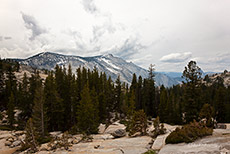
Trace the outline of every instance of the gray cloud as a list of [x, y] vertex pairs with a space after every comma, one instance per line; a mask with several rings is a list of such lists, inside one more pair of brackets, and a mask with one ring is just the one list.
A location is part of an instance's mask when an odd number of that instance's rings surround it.
[[21, 12], [23, 20], [24, 20], [25, 26], [26, 28], [32, 31], [32, 35], [29, 39], [32, 41], [33, 40], [38, 36], [44, 33], [47, 33], [47, 30], [43, 28], [39, 25], [37, 21], [33, 16], [27, 15], [22, 12]]
[[6, 36], [4, 38], [5, 40], [9, 40], [13, 38], [12, 37]]
[[73, 37], [77, 50], [83, 51], [86, 50], [86, 45], [83, 40], [82, 35], [80, 32], [76, 31], [69, 31], [69, 34]]
[[173, 63], [177, 63], [184, 62], [190, 58], [192, 57], [192, 53], [190, 52], [187, 52], [183, 53], [172, 53], [164, 56], [159, 60], [163, 62]]
[[94, 13], [99, 12], [99, 10], [96, 6], [94, 2], [94, 0], [82, 0], [82, 4], [86, 12], [93, 14]]
[[230, 53], [223, 53], [221, 54], [217, 54], [215, 58], [211, 58], [210, 61], [211, 62], [213, 62], [221, 64], [230, 64], [230, 60], [229, 62], [230, 57]]
[[13, 38], [9, 36], [0, 36], [0, 41], [9, 40]]
[[140, 43], [139, 43], [137, 39], [133, 39], [129, 38], [130, 39], [126, 39], [123, 44], [118, 47], [117, 46], [110, 51], [110, 52], [115, 54], [116, 55], [120, 57], [128, 60], [134, 55], [140, 52], [140, 50], [144, 49], [145, 48], [147, 47], [145, 46]]
[[93, 37], [90, 41], [91, 43], [95, 43], [99, 41], [98, 40], [107, 32], [110, 34], [113, 34], [116, 30], [115, 26], [113, 26], [113, 25], [110, 21], [107, 25], [106, 23], [101, 26], [93, 26]]

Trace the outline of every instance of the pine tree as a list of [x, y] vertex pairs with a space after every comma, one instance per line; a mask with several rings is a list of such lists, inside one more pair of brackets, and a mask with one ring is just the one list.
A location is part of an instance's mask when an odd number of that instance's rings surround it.
[[135, 96], [134, 91], [131, 91], [131, 95], [129, 99], [128, 106], [128, 117], [131, 118], [133, 117], [135, 110]]
[[142, 89], [143, 91], [142, 86], [143, 86], [142, 83], [142, 78], [143, 77], [139, 76], [137, 86], [137, 94], [136, 92], [137, 96], [136, 99], [137, 97], [137, 106], [136, 104], [137, 110], [143, 109], [142, 98]]
[[197, 66], [195, 61], [190, 61], [183, 72], [183, 76], [181, 77], [185, 78], [186, 82], [183, 82], [183, 84], [185, 88], [184, 100], [185, 104], [185, 118], [187, 123], [188, 123], [194, 120], [198, 120], [198, 117], [199, 111], [202, 106], [201, 107], [200, 96], [200, 88], [201, 74], [201, 69]]
[[16, 96], [17, 87], [16, 78], [13, 72], [13, 70], [12, 65], [9, 65], [7, 69], [6, 75], [6, 79], [5, 84], [6, 84], [5, 91], [5, 98], [7, 99], [4, 101], [8, 103], [9, 101], [10, 96], [11, 98], [11, 93], [13, 93], [14, 97], [14, 104], [16, 104], [16, 100], [15, 96]]
[[44, 105], [48, 112], [47, 111], [48, 123], [48, 130], [51, 131], [57, 131], [64, 130], [64, 118], [63, 111], [64, 113], [62, 102], [62, 100], [59, 95], [56, 89], [57, 89], [57, 87], [55, 83], [55, 80], [52, 73], [50, 73], [46, 79], [45, 83], [44, 92], [45, 98], [45, 103]]
[[217, 122], [225, 122], [226, 113], [225, 102], [225, 94], [224, 87], [219, 87], [216, 91], [216, 93], [214, 98], [215, 106], [216, 118]]
[[38, 137], [38, 141], [42, 142], [47, 135], [47, 121], [46, 110], [44, 106], [44, 91], [42, 85], [40, 86], [38, 86], [35, 92], [34, 101], [33, 112], [32, 116], [33, 122], [33, 126], [35, 127], [35, 131], [37, 132]]
[[164, 122], [168, 121], [167, 120], [168, 115], [167, 106], [167, 101], [168, 99], [167, 92], [164, 86], [161, 86], [160, 91], [160, 101], [158, 113], [159, 116], [161, 121]]
[[121, 108], [122, 100], [121, 101], [122, 96], [120, 95], [122, 95], [121, 86], [120, 76], [118, 76], [116, 81], [115, 84], [116, 84], [114, 93], [115, 95], [114, 102], [114, 106], [113, 107], [114, 111], [119, 112], [121, 112]]
[[213, 127], [214, 124], [212, 118], [214, 118], [214, 108], [209, 104], [204, 104], [201, 110], [199, 115], [201, 119], [206, 118], [207, 122], [206, 120], [206, 126], [211, 127]]
[[33, 151], [31, 152], [36, 152], [38, 151], [37, 147], [38, 147], [37, 139], [37, 135], [35, 129], [33, 125], [33, 121], [31, 117], [27, 122], [25, 130], [26, 131], [25, 146], [24, 144], [25, 148], [29, 148]]
[[98, 117], [98, 108], [96, 108], [94, 103], [90, 94], [89, 87], [89, 86], [90, 85], [86, 84], [81, 93], [81, 98], [82, 98], [80, 102], [79, 103], [77, 114], [77, 122], [78, 120], [77, 126], [81, 132], [86, 134], [88, 135], [93, 133], [97, 133], [98, 132], [98, 128], [99, 124], [97, 121]]
[[19, 89], [19, 101], [18, 105], [20, 110], [22, 111], [20, 115], [21, 123], [18, 124], [23, 125], [25, 126], [26, 125], [26, 121], [27, 121], [29, 117], [28, 117], [30, 114], [31, 103], [29, 98], [30, 98], [28, 94], [29, 92], [29, 83], [28, 78], [26, 74], [27, 73], [24, 73], [23, 80], [22, 79], [22, 84], [20, 84]]
[[105, 122], [106, 118], [106, 97], [104, 93], [100, 93], [98, 98], [99, 102], [99, 107], [98, 105], [99, 111], [99, 115], [100, 121], [101, 123]]
[[1, 97], [0, 102], [0, 106], [1, 108], [5, 108], [4, 102], [4, 98], [5, 86], [5, 79], [4, 75], [3, 66], [1, 58], [0, 59], [0, 99]]
[[166, 122], [170, 124], [173, 124], [174, 120], [173, 113], [174, 115], [174, 109], [173, 102], [174, 104], [174, 99], [171, 93], [167, 98], [167, 102], [166, 109], [167, 115]]
[[29, 84], [28, 99], [28, 104], [25, 104], [26, 115], [24, 116], [27, 118], [31, 117], [32, 113], [33, 106], [34, 104], [33, 105], [34, 100], [35, 92], [38, 86], [40, 86], [42, 82], [41, 78], [39, 74], [39, 71], [35, 70], [34, 75], [33, 73], [29, 80]]
[[7, 111], [8, 119], [10, 126], [12, 127], [14, 123], [14, 112], [15, 100], [13, 92], [11, 92], [11, 94], [9, 98], [9, 102], [7, 107]]
[[151, 64], [149, 68], [149, 75], [148, 79], [145, 79], [143, 85], [143, 99], [144, 107], [145, 107], [144, 109], [148, 116], [154, 116], [155, 118], [156, 114], [156, 108], [157, 110], [155, 99], [155, 86], [154, 75], [155, 77], [154, 72], [154, 65]]
[[62, 94], [63, 103], [64, 111], [65, 126], [65, 130], [66, 130], [70, 129], [73, 124], [75, 120], [75, 116], [76, 116], [74, 112], [74, 84], [75, 80], [73, 75], [71, 66], [69, 63], [68, 72], [65, 76], [64, 74], [64, 85], [61, 93], [59, 94]]
[[138, 132], [142, 133], [141, 134], [141, 135], [145, 135], [146, 134], [147, 124], [147, 117], [144, 111], [142, 110], [141, 110], [134, 112], [134, 115], [133, 115], [130, 122], [128, 126], [129, 131], [129, 135], [131, 136]]

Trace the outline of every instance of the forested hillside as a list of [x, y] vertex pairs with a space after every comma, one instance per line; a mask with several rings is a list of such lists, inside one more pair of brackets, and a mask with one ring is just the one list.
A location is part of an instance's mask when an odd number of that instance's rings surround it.
[[[92, 70], [88, 70], [84, 68], [78, 68], [75, 76], [70, 66], [67, 68], [56, 66], [54, 71], [47, 71], [48, 77], [44, 80], [40, 77], [39, 70], [35, 70], [31, 77], [28, 77], [26, 72], [21, 82], [16, 80], [15, 74], [20, 68], [20, 64], [10, 61], [0, 60], [0, 83], [1, 111], [6, 110], [8, 117], [7, 127], [14, 129], [26, 129], [32, 124], [36, 132], [38, 132], [38, 139], [44, 139], [48, 132], [55, 131], [69, 131], [73, 133], [87, 133], [85, 134], [97, 133], [99, 124], [102, 123], [109, 124], [112, 117], [113, 118], [124, 120], [131, 117], [136, 113], [142, 113], [137, 111], [143, 110], [147, 117], [155, 117], [159, 116], [161, 122], [172, 124], [183, 124], [188, 123], [194, 120], [198, 121], [205, 117], [213, 126], [212, 116], [219, 122], [230, 122], [230, 87], [224, 86], [223, 82], [216, 82], [211, 85], [207, 85], [202, 81], [200, 68], [197, 66], [195, 61], [191, 61], [185, 68], [183, 73], [183, 77], [186, 81], [181, 85], [173, 86], [172, 88], [156, 87], [154, 80], [154, 67], [150, 64], [149, 71], [149, 77], [145, 79], [134, 74], [130, 88], [127, 84], [121, 82], [119, 76], [114, 84], [109, 76], [108, 78], [105, 73], [99, 73], [96, 67]], [[14, 112], [16, 109], [21, 111], [16, 119]]]

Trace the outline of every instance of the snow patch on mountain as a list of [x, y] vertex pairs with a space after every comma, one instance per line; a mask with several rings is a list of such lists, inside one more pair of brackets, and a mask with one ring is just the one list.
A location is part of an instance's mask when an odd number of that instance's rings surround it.
[[[112, 80], [115, 81], [119, 75], [122, 82], [125, 82], [130, 84], [132, 81], [133, 74], [135, 73], [137, 77], [142, 76], [142, 78], [147, 78], [148, 76], [148, 71], [138, 66], [131, 62], [128, 62], [119, 57], [115, 57], [111, 54], [91, 57], [86, 57], [63, 55], [55, 53], [48, 52], [44, 52], [26, 59], [16, 59], [22, 64], [24, 64], [29, 65], [35, 68], [43, 69], [54, 70], [55, 66], [58, 65], [68, 67], [69, 64], [71, 64], [73, 73], [76, 73], [76, 69], [80, 67], [84, 67], [87, 69], [93, 70], [95, 66], [97, 68], [99, 72], [104, 72], [108, 75], [106, 76], [111, 76]], [[163, 85], [166, 87], [170, 87], [177, 84], [180, 84], [181, 82], [166, 75], [162, 73], [155, 73], [155, 77], [156, 85], [159, 86]]]

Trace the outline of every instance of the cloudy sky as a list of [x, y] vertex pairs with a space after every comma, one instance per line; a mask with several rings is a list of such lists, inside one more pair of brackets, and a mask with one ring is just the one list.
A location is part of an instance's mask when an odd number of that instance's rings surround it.
[[205, 71], [217, 71], [230, 70], [230, 0], [142, 0], [0, 0], [0, 57], [5, 58], [12, 57], [25, 58], [43, 51], [55, 52], [70, 55], [87, 56], [92, 56], [111, 53], [134, 63], [147, 69], [150, 63], [155, 64], [157, 71], [183, 71], [185, 65], [191, 60], [196, 60], [199, 66]]

